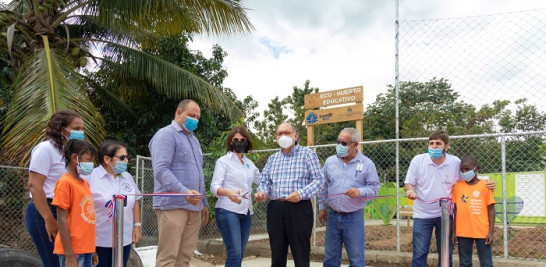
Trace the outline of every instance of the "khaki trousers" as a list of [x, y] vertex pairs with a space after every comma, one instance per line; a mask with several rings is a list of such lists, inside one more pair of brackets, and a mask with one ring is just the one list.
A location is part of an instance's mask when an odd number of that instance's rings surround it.
[[154, 210], [156, 214], [158, 222], [159, 239], [156, 260], [156, 267], [188, 267], [191, 259], [196, 248], [201, 220], [200, 211], [191, 211], [183, 209], [175, 209], [171, 210]]

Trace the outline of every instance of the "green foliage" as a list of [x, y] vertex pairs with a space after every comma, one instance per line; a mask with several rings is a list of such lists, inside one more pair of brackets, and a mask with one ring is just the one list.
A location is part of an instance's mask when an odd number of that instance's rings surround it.
[[[371, 219], [381, 219], [385, 225], [390, 225], [390, 221], [396, 213], [396, 197], [376, 199], [369, 201], [366, 208], [365, 213], [366, 218]], [[396, 190], [400, 191], [400, 196], [403, 196], [403, 192], [402, 188], [398, 188], [395, 183], [383, 183], [381, 187], [378, 192], [378, 195], [382, 196], [389, 195], [396, 195]], [[400, 201], [401, 205], [406, 204], [405, 197], [400, 197]]]

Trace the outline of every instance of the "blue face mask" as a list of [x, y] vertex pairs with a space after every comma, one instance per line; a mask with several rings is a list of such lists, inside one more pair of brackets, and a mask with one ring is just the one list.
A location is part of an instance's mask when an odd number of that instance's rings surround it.
[[348, 146], [344, 146], [340, 144], [337, 144], [336, 147], [336, 152], [339, 157], [344, 157], [348, 155], [348, 148], [349, 148]]
[[77, 168], [77, 172], [81, 175], [87, 175], [91, 174], [94, 168], [94, 163], [92, 162], [79, 162], [78, 158], [77, 160], [78, 163]]
[[475, 170], [475, 168], [471, 170], [463, 173], [464, 172], [460, 172], [460, 176], [466, 181], [468, 182], [472, 180], [475, 176], [476, 174], [474, 170]]
[[65, 130], [67, 130], [71, 133], [70, 134], [67, 138], [69, 140], [73, 139], [78, 140], [84, 140], [84, 131], [71, 130], [67, 129]]
[[433, 159], [438, 159], [442, 157], [444, 153], [444, 149], [442, 148], [435, 149], [433, 148], [428, 148], [428, 152], [429, 156]]
[[184, 122], [184, 126], [188, 131], [192, 132], [196, 129], [198, 124], [198, 120], [194, 118], [190, 117], [186, 117], [186, 121]]
[[126, 171], [127, 169], [128, 164], [126, 162], [122, 161], [116, 161], [114, 168], [113, 166], [113, 170], [116, 174], [120, 174]]

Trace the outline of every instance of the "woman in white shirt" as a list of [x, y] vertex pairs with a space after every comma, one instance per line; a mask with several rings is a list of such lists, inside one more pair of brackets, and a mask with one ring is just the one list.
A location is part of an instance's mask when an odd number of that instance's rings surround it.
[[84, 128], [83, 120], [79, 114], [70, 110], [62, 110], [53, 114], [48, 123], [46, 130], [46, 140], [40, 143], [33, 148], [31, 152], [31, 157], [29, 165], [29, 175], [28, 186], [30, 193], [31, 200], [27, 206], [25, 213], [25, 225], [36, 247], [44, 267], [60, 266], [58, 256], [53, 254], [55, 236], [57, 235], [58, 229], [56, 221], [56, 208], [50, 204], [54, 195], [54, 188], [56, 183], [66, 170], [62, 155], [63, 145], [70, 139], [84, 139], [83, 126]]
[[121, 194], [127, 196], [127, 204], [124, 208], [123, 223], [123, 267], [127, 266], [127, 263], [130, 252], [130, 245], [138, 242], [140, 238], [140, 229], [141, 225], [140, 216], [139, 200], [142, 196], [135, 196], [131, 194], [141, 194], [132, 177], [127, 171], [127, 164], [128, 160], [126, 147], [123, 143], [113, 140], [107, 140], [100, 145], [98, 151], [100, 164], [89, 176], [85, 177], [89, 183], [94, 203], [96, 218], [96, 252], [99, 258], [99, 262], [97, 266], [111, 266], [112, 261], [113, 233], [112, 231], [113, 227], [112, 223], [114, 214], [114, 210], [113, 195]]
[[249, 237], [252, 223], [252, 214], [253, 214], [251, 197], [252, 183], [259, 183], [260, 175], [259, 171], [252, 162], [244, 154], [253, 148], [250, 133], [242, 126], [236, 126], [230, 132], [227, 138], [225, 147], [226, 147], [227, 154], [217, 160], [213, 177], [210, 188], [211, 192], [218, 198], [215, 208], [216, 220], [225, 244], [227, 255], [225, 266], [241, 266], [241, 264]]

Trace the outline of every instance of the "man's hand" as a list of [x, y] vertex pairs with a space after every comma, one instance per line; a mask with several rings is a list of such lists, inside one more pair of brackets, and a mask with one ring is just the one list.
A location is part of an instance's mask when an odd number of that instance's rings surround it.
[[267, 197], [267, 196], [263, 191], [259, 191], [261, 192], [258, 192], [254, 195], [255, 199], [259, 202], [264, 202], [264, 201]]
[[57, 223], [54, 218], [49, 219], [51, 220], [46, 220], [45, 222], [45, 226], [48, 237], [50, 242], [53, 242], [58, 232], [58, 228]]
[[132, 238], [132, 244], [135, 244], [139, 242], [141, 236], [140, 231], [141, 227], [139, 226], [135, 226], [133, 227]]
[[184, 193], [189, 194], [193, 194], [197, 196], [186, 196], [186, 200], [191, 204], [195, 206], [198, 205], [203, 197], [198, 191], [192, 190], [190, 190]]
[[492, 245], [494, 240], [494, 234], [493, 232], [489, 232], [486, 238], [485, 245]]
[[294, 192], [287, 196], [284, 200], [289, 202], [296, 203], [300, 201], [301, 199], [301, 197], [298, 191], [294, 191]]
[[204, 225], [208, 222], [209, 218], [209, 211], [208, 206], [203, 206], [203, 209], [201, 211], [201, 215], [202, 225]]
[[349, 196], [352, 200], [353, 199], [360, 197], [360, 191], [356, 188], [349, 188], [345, 193], [345, 195]]
[[492, 191], [494, 192], [496, 188], [496, 183], [493, 181], [488, 179], [487, 181], [486, 179], [486, 187]]
[[458, 244], [458, 240], [455, 234], [453, 232], [452, 237], [452, 242], [454, 246], [457, 246]]
[[415, 190], [407, 190], [406, 193], [406, 197], [412, 200], [418, 199], [417, 198], [417, 196], [415, 192], [413, 191]]
[[99, 261], [99, 258], [97, 253], [95, 252], [93, 252], [92, 257], [92, 265], [94, 266], [98, 265]]
[[325, 225], [327, 220], [327, 211], [325, 210], [319, 210], [319, 220], [322, 225]]

